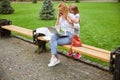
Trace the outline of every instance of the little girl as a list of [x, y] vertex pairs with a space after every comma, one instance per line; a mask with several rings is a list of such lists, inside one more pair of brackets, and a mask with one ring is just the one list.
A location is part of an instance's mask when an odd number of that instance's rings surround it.
[[80, 32], [80, 26], [79, 21], [80, 23], [80, 18], [79, 11], [77, 6], [73, 4], [74, 5], [69, 6], [69, 12], [70, 12], [68, 17], [67, 18], [68, 22], [72, 24], [74, 27], [74, 33], [79, 36]]
[[[80, 31], [80, 26], [79, 21], [80, 23], [80, 18], [79, 11], [77, 6], [73, 4], [74, 5], [69, 6], [69, 12], [70, 12], [68, 17], [67, 18], [68, 22], [72, 24], [73, 26], [75, 35], [78, 35], [79, 37]], [[77, 57], [77, 59], [81, 57], [80, 54], [81, 53], [77, 53], [75, 56], [76, 59]], [[68, 56], [72, 56], [74, 53], [75, 52], [69, 52]]]

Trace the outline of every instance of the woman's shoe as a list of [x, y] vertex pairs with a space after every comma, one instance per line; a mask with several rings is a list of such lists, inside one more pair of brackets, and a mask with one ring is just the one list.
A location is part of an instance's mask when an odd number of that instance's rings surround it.
[[74, 58], [77, 59], [79, 59], [81, 56], [82, 55], [78, 52], [77, 52]]
[[56, 65], [60, 63], [60, 60], [59, 60], [55, 58], [51, 58], [50, 63], [49, 62], [48, 67], [51, 67]]

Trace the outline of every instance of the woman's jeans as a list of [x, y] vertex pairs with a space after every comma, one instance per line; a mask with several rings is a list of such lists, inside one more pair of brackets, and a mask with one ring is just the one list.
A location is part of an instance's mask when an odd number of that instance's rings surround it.
[[51, 38], [50, 42], [51, 54], [55, 55], [56, 58], [58, 58], [57, 47], [59, 45], [71, 44], [72, 40], [72, 36], [73, 34], [69, 32], [66, 32], [66, 35], [68, 36], [64, 36], [62, 37], [57, 34], [54, 34]]

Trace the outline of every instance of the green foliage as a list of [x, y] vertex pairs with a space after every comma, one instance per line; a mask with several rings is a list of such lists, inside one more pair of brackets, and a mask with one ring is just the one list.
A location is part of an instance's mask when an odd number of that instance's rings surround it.
[[33, 0], [33, 3], [37, 3], [37, 0]]
[[43, 4], [40, 10], [40, 19], [45, 20], [49, 20], [54, 19], [55, 15], [53, 5], [52, 0], [44, 0]]
[[11, 6], [10, 4], [10, 0], [3, 0], [0, 4], [0, 14], [11, 14], [15, 11], [14, 10]]
[[76, 3], [80, 2], [80, 0], [75, 0]]
[[61, 0], [64, 2], [66, 2], [66, 0]]

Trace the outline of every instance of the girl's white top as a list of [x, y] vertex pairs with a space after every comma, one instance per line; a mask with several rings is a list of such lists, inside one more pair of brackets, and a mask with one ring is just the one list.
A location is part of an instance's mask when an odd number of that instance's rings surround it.
[[[73, 23], [74, 27], [74, 33], [79, 35], [80, 31], [80, 23], [78, 21], [77, 23]], [[69, 13], [69, 17], [73, 18], [74, 19], [78, 19], [79, 18], [80, 20], [80, 16], [79, 13], [75, 14]]]

